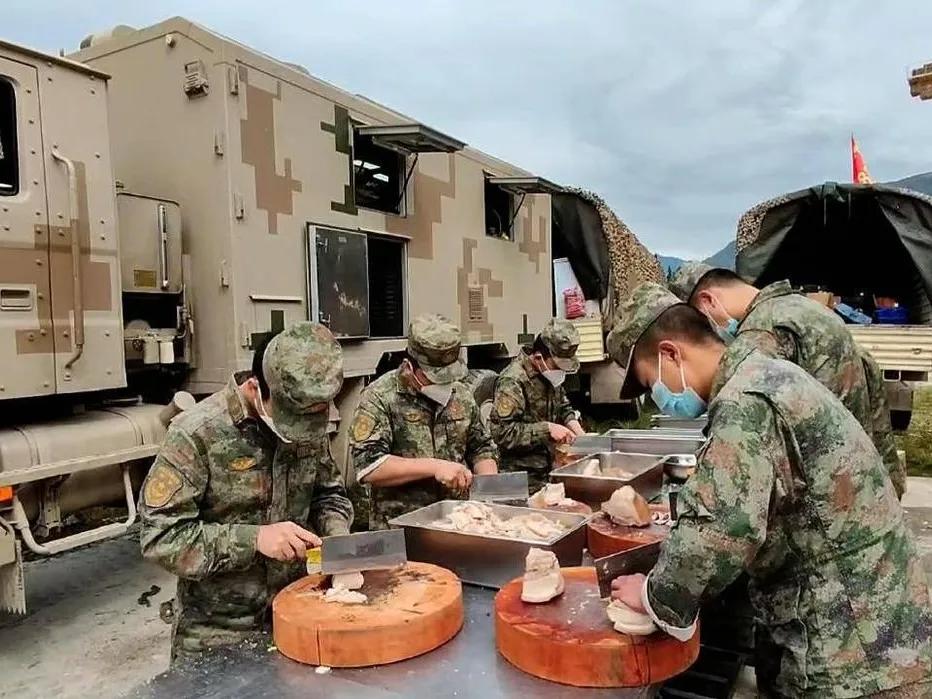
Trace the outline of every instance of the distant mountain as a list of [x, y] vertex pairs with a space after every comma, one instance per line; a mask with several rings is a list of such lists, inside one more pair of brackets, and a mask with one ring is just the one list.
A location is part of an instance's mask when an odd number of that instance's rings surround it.
[[674, 274], [685, 261], [681, 258], [661, 255], [657, 255], [657, 257], [665, 274], [665, 275], [669, 275], [672, 271]]
[[[736, 245], [733, 241], [728, 243], [725, 247], [703, 261], [713, 266], [735, 270]], [[675, 272], [687, 261], [674, 256], [656, 255], [664, 272], [668, 276]]]
[[705, 260], [705, 262], [715, 267], [719, 267], [734, 270], [736, 259], [736, 245], [735, 241], [731, 241], [722, 249]]

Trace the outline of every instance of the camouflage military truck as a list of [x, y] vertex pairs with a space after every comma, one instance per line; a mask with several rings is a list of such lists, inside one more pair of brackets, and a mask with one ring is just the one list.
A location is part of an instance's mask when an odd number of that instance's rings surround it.
[[[232, 371], [248, 368], [256, 341], [290, 323], [307, 318], [324, 321], [344, 345], [347, 381], [337, 403], [342, 419], [334, 437], [334, 455], [344, 463], [348, 419], [366, 382], [400, 362], [409, 317], [435, 311], [455, 319], [463, 330], [466, 359], [476, 369], [495, 366], [515, 354], [524, 328], [540, 328], [551, 315], [550, 195], [562, 188], [398, 113], [314, 78], [303, 68], [278, 61], [178, 17], [139, 31], [125, 26], [83, 40], [80, 50], [67, 59], [0, 42], [0, 366], [0, 605], [23, 611], [22, 548], [44, 556], [125, 532], [136, 516], [134, 494], [173, 414], [192, 400], [182, 393], [166, 407], [176, 389], [202, 396], [223, 387]], [[129, 507], [125, 520], [70, 536], [62, 526], [76, 509], [123, 499]]]
[[[485, 369], [498, 368], [553, 314], [551, 199], [562, 187], [481, 152], [422, 123], [315, 78], [300, 66], [283, 63], [185, 20], [175, 18], [142, 30], [121, 26], [81, 41], [81, 49], [66, 59], [0, 42], [0, 366], [0, 606], [23, 611], [22, 551], [45, 556], [125, 532], [136, 518], [135, 493], [171, 418], [195, 399], [224, 387], [232, 372], [249, 368], [253, 349], [264, 336], [300, 319], [320, 320], [342, 341], [346, 366], [332, 451], [345, 466], [348, 420], [366, 384], [401, 361], [409, 318], [428, 311], [454, 318], [464, 333], [464, 351], [477, 389], [490, 386]], [[89, 505], [126, 501], [126, 519], [74, 534], [66, 526], [70, 514]], [[601, 241], [626, 241], [622, 223]]]

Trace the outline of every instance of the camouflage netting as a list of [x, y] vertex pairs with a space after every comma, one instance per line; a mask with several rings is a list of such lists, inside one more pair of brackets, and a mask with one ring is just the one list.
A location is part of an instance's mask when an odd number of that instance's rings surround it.
[[790, 200], [791, 196], [784, 194], [768, 200], [754, 206], [741, 216], [738, 223], [736, 239], [736, 253], [740, 253], [745, 248], [751, 245], [758, 239], [763, 218], [770, 210]]
[[607, 320], [614, 316], [614, 311], [621, 302], [629, 297], [632, 291], [640, 284], [646, 282], [664, 283], [664, 277], [661, 266], [657, 259], [645, 246], [640, 243], [634, 234], [616, 215], [600, 196], [592, 192], [577, 188], [566, 188], [566, 191], [580, 197], [594, 206], [600, 217], [609, 253], [611, 280], [611, 297], [610, 312], [605, 314]]

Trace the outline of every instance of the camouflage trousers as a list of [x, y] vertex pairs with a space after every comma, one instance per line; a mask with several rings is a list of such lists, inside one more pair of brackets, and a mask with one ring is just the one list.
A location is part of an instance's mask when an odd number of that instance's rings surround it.
[[203, 656], [207, 652], [244, 643], [269, 643], [270, 617], [267, 612], [258, 619], [245, 619], [238, 623], [236, 628], [211, 624], [209, 618], [202, 614], [183, 609], [175, 599], [174, 606], [174, 618], [172, 624], [170, 663], [174, 667], [190, 663]]

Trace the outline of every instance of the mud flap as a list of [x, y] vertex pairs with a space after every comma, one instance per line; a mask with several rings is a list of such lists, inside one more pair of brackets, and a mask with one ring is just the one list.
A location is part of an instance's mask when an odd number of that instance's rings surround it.
[[0, 527], [0, 608], [15, 614], [26, 614], [26, 604], [21, 543], [12, 532]]

